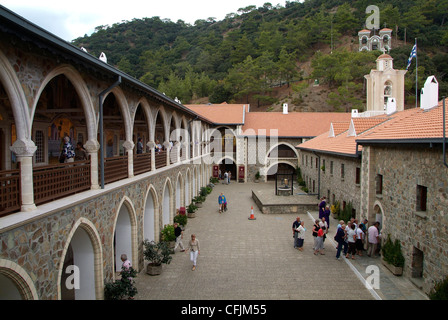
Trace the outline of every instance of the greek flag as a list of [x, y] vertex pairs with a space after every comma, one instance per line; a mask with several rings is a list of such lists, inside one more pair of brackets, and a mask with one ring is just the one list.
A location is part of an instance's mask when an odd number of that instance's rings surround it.
[[411, 52], [410, 56], [408, 60], [408, 63], [406, 69], [407, 71], [408, 69], [411, 64], [413, 58], [417, 56], [417, 45], [415, 44], [412, 49]]

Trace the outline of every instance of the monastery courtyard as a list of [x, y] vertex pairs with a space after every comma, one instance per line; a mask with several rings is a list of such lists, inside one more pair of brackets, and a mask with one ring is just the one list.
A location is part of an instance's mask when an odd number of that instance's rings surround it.
[[[200, 243], [200, 253], [195, 271], [191, 270], [192, 264], [189, 259], [189, 254], [181, 252], [177, 249], [170, 264], [163, 266], [163, 274], [156, 276], [151, 276], [142, 271], [135, 280], [138, 291], [136, 300], [323, 300], [331, 299], [336, 300], [427, 300], [426, 296], [422, 293], [408, 280], [403, 277], [395, 277], [382, 265], [379, 258], [359, 257], [355, 260], [335, 260], [336, 251], [333, 239], [338, 221], [331, 220], [329, 235], [325, 242], [325, 255], [313, 255], [312, 217], [318, 217], [316, 196], [316, 212], [293, 214], [262, 214], [251, 197], [251, 190], [271, 190], [274, 198], [274, 183], [237, 183], [233, 181], [230, 185], [218, 184], [201, 207], [196, 213], [196, 217], [189, 220], [184, 232], [183, 243], [185, 247], [191, 234], [195, 233]], [[306, 233], [304, 251], [300, 252], [293, 247], [292, 224], [298, 215], [305, 221]], [[369, 265], [378, 266], [380, 282], [379, 289], [367, 288], [361, 279], [369, 277], [366, 270]], [[223, 191], [229, 204], [229, 211], [218, 214], [218, 196]], [[253, 205], [255, 220], [248, 220]]]

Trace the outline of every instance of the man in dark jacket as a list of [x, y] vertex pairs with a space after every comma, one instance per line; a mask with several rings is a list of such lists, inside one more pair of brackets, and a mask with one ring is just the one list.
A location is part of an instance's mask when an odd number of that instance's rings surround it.
[[337, 250], [336, 258], [339, 260], [340, 260], [340, 254], [343, 247], [344, 247], [344, 255], [347, 251], [347, 244], [345, 240], [346, 235], [345, 230], [346, 226], [345, 224], [341, 224], [343, 225], [339, 228], [338, 229], [334, 239], [338, 243]]

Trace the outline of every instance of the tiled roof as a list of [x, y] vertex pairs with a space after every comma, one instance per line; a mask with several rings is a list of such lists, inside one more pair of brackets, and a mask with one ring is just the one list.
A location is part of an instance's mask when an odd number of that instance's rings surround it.
[[[322, 152], [334, 153], [344, 155], [355, 156], [362, 148], [362, 143], [394, 143], [425, 142], [430, 139], [439, 141], [443, 137], [442, 102], [439, 105], [428, 110], [423, 110], [419, 108], [408, 109], [388, 116], [384, 116], [367, 118], [353, 118], [350, 127], [343, 131], [337, 134], [338, 130], [343, 130], [343, 123], [334, 122], [332, 125], [336, 135], [332, 137], [328, 131], [320, 135], [297, 146], [297, 148]], [[448, 134], [448, 123], [446, 123], [446, 131]], [[445, 103], [448, 105], [448, 98]], [[353, 134], [352, 129], [357, 135]]]
[[[443, 136], [443, 113], [442, 100], [437, 106], [427, 110], [423, 110], [419, 108], [415, 108], [399, 112], [391, 116], [391, 120], [374, 130], [359, 137], [358, 142], [370, 140], [385, 140], [391, 142], [398, 142], [406, 140], [412, 140], [416, 142], [420, 140], [435, 139], [441, 139]], [[448, 134], [448, 123], [445, 123], [445, 129]], [[446, 99], [446, 104], [448, 110], [448, 99]]]
[[194, 105], [184, 105], [189, 109], [203, 117], [217, 124], [244, 124], [244, 115], [248, 109], [248, 105], [242, 104], [229, 104], [225, 103], [223, 104], [216, 104]]
[[256, 133], [261, 129], [266, 129], [266, 135], [269, 136], [270, 129], [277, 129], [279, 137], [315, 137], [327, 131], [332, 121], [350, 121], [351, 113], [309, 112], [291, 112], [287, 114], [284, 114], [280, 112], [250, 112], [246, 114], [246, 120], [242, 130], [248, 133], [252, 128]]

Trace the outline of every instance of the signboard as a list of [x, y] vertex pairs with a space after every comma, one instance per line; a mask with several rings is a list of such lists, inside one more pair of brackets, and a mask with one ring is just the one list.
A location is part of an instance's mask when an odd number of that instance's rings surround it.
[[213, 165], [213, 176], [214, 178], [218, 178], [219, 176], [219, 166], [217, 165]]
[[244, 182], [245, 176], [245, 166], [239, 166], [238, 169], [238, 179], [239, 181], [243, 180]]

